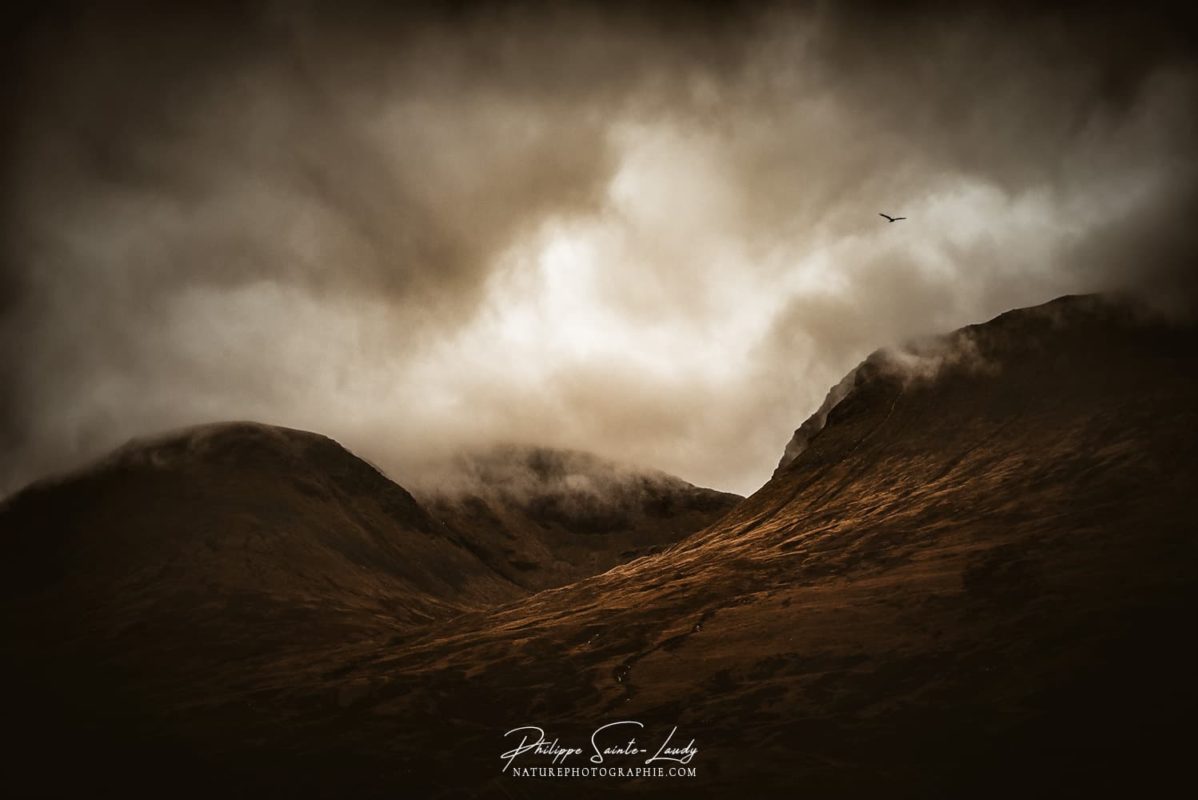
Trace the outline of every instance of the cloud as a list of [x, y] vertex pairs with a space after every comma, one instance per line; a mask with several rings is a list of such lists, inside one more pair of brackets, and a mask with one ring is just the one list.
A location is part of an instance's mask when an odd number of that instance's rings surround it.
[[[631, 4], [327, 5], [317, 2], [158, 11], [140, 5], [31, 11], [13, 28], [0, 240], [0, 485], [6, 489], [94, 456], [134, 435], [196, 422], [250, 418], [329, 433], [402, 479], [431, 458], [505, 441], [568, 447], [666, 470], [696, 483], [747, 493], [765, 480], [794, 427], [869, 351], [1071, 292], [1131, 288], [1186, 308], [1192, 296], [1198, 77], [1181, 22], [1168, 11], [1039, 12], [1030, 7], [761, 6], [732, 12]], [[887, 225], [877, 211], [910, 217]]]

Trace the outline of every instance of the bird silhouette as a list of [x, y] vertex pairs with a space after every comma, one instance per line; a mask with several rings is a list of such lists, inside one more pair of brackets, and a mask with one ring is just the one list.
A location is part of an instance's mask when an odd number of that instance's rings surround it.
[[879, 215], [885, 218], [891, 223], [901, 220], [908, 219], [905, 217], [892, 217], [887, 214], [879, 212]]

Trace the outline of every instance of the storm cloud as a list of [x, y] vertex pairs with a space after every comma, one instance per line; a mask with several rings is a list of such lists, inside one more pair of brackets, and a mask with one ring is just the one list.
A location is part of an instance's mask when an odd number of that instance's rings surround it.
[[[684, 4], [327, 4], [311, 2], [165, 9], [66, 5], [9, 12], [0, 277], [0, 492], [93, 457], [133, 436], [209, 420], [252, 419], [330, 434], [401, 481], [456, 450], [511, 442], [572, 448], [668, 471], [696, 483], [746, 493], [768, 478], [793, 430], [868, 352], [1072, 292], [1127, 290], [1178, 313], [1192, 301], [1198, 183], [1198, 78], [1188, 21], [1166, 5], [1070, 13], [1014, 8], [751, 4], [715, 9]], [[888, 225], [878, 211], [909, 217]]]

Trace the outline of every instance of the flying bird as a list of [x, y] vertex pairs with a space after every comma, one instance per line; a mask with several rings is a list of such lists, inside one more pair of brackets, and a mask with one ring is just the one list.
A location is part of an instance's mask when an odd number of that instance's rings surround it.
[[879, 212], [879, 215], [882, 216], [888, 220], [888, 222], [892, 223], [896, 221], [908, 219], [905, 217], [892, 217], [887, 214]]

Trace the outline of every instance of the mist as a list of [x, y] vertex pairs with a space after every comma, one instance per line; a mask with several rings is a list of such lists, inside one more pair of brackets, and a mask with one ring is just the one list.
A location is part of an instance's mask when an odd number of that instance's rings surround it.
[[59, 7], [9, 12], [0, 249], [0, 492], [81, 464], [136, 435], [215, 420], [248, 419], [326, 433], [404, 482], [457, 452], [513, 443], [568, 448], [665, 471], [699, 485], [748, 494], [770, 476], [794, 430], [869, 352], [1075, 292], [1129, 291], [1175, 314], [1191, 309], [1198, 205], [1198, 74], [1185, 22], [1166, 5], [1129, 11], [1039, 12], [1029, 8], [749, 5], [717, 11], [679, 4], [503, 4], [402, 6], [309, 3], [250, 3], [235, 10]]

